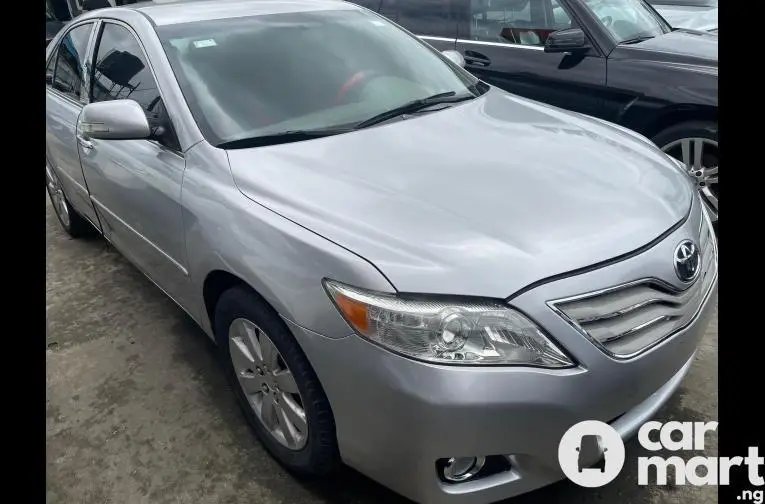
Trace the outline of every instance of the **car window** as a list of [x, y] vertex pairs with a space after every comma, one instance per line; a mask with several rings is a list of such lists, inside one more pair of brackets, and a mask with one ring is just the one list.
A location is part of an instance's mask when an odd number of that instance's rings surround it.
[[54, 88], [72, 98], [79, 101], [82, 95], [82, 90], [84, 71], [84, 59], [93, 26], [92, 22], [72, 28], [62, 39], [57, 49], [56, 60], [53, 83]]
[[650, 38], [666, 33], [672, 29], [642, 0], [584, 0], [584, 5], [599, 19], [601, 23], [619, 43], [643, 37]]
[[648, 0], [648, 4], [649, 3], [653, 5], [664, 6], [662, 5], [671, 6], [680, 6], [703, 7], [718, 7], [718, 0]]
[[471, 21], [470, 36], [472, 40], [495, 42], [534, 46], [542, 46], [551, 33], [559, 30], [573, 27], [572, 19], [557, 0], [471, 0]]
[[49, 60], [46, 66], [46, 85], [52, 85], [53, 83], [55, 66], [57, 58], [57, 53], [55, 49]]
[[569, 15], [557, 0], [552, 0], [551, 3], [552, 7], [554, 27], [557, 29], [566, 29], [574, 27], [574, 23]]
[[352, 2], [361, 5], [382, 15], [395, 22], [416, 35], [433, 36], [452, 38], [456, 38], [456, 21], [451, 13], [451, 0], [352, 0]]
[[156, 27], [158, 34], [193, 115], [204, 135], [213, 145], [288, 131], [348, 127], [409, 102], [444, 92], [463, 97], [473, 95], [478, 81], [468, 73], [449, 63], [440, 53], [381, 17], [356, 8], [265, 15], [174, 24]]
[[171, 121], [164, 107], [157, 84], [139, 43], [133, 34], [125, 27], [111, 23], [105, 23], [98, 42], [91, 86], [91, 102], [96, 102], [120, 99], [130, 99], [139, 103], [144, 110], [159, 142], [174, 150], [180, 150]]

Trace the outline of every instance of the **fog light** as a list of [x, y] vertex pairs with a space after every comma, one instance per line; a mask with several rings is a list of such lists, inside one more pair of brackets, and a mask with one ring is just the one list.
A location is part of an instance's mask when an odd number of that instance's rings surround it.
[[484, 466], [485, 462], [485, 457], [454, 457], [445, 461], [443, 468], [443, 476], [445, 480], [452, 482], [460, 482], [468, 480], [478, 474]]

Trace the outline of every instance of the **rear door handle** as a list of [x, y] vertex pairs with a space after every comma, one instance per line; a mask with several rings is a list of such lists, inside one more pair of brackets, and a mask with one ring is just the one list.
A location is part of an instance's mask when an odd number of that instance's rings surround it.
[[81, 135], [77, 135], [77, 140], [81, 147], [87, 152], [93, 149], [94, 148], [94, 144]]
[[471, 65], [487, 67], [491, 64], [491, 60], [483, 54], [472, 51], [465, 51], [464, 57], [467, 64]]

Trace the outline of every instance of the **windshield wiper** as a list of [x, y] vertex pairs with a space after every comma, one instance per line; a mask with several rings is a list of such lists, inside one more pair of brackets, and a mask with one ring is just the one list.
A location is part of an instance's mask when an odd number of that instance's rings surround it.
[[305, 130], [291, 130], [258, 136], [237, 139], [221, 142], [215, 146], [222, 149], [239, 149], [281, 144], [302, 141], [345, 133], [353, 131], [353, 129], [345, 128], [329, 128], [325, 129]]
[[360, 129], [372, 126], [388, 120], [408, 113], [412, 113], [430, 106], [443, 103], [454, 103], [475, 98], [474, 94], [456, 96], [456, 92], [450, 91], [440, 93], [421, 99], [414, 100], [406, 103], [400, 106], [381, 113], [363, 121], [357, 124], [353, 129]]
[[619, 45], [625, 45], [638, 43], [647, 40], [651, 39], [656, 37], [653, 35], [636, 35], [638, 36], [631, 37], [619, 42]]

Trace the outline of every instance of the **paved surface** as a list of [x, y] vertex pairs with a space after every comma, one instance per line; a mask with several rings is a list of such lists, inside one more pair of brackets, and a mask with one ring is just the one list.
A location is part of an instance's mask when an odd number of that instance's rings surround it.
[[[340, 503], [401, 503], [408, 502], [347, 468], [331, 480], [310, 484], [297, 480], [280, 468], [268, 455], [248, 429], [215, 362], [212, 344], [187, 316], [125, 260], [100, 240], [72, 241], [62, 232], [48, 203], [47, 232], [47, 502], [87, 504], [162, 504], [245, 503], [275, 504]], [[514, 504], [554, 503], [690, 503], [717, 502], [716, 488], [682, 488], [673, 489], [641, 488], [636, 485], [636, 463], [629, 465], [615, 482], [597, 491], [581, 489], [566, 481], [507, 502]], [[717, 321], [715, 317], [684, 386], [660, 414], [662, 420], [717, 420]], [[712, 436], [705, 455], [717, 456], [717, 436]], [[629, 455], [639, 450], [633, 445]]]

